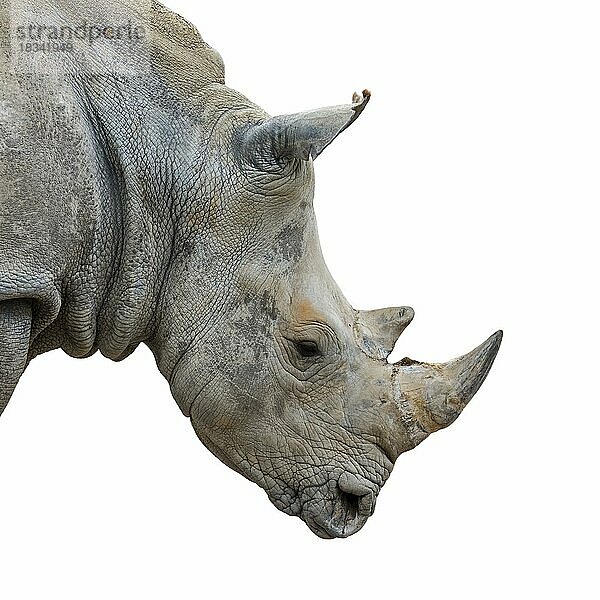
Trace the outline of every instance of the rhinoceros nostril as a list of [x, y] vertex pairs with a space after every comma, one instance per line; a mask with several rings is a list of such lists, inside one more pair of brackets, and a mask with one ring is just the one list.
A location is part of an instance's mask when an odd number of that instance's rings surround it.
[[339, 498], [346, 510], [349, 517], [353, 518], [360, 515], [369, 517], [373, 512], [375, 504], [375, 495], [372, 490], [354, 476], [347, 473], [345, 473], [339, 478], [337, 486]]
[[338, 493], [339, 493], [341, 503], [343, 504], [346, 510], [349, 517], [353, 518], [358, 515], [359, 511], [361, 496], [351, 493], [346, 492], [339, 489]]

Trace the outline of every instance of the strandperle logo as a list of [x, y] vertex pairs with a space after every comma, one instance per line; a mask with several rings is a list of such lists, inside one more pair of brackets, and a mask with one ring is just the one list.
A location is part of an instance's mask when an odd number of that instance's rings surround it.
[[56, 3], [52, 0], [8, 0], [9, 12], [10, 60], [6, 67], [16, 73], [41, 74], [53, 77], [61, 74], [116, 75], [131, 76], [148, 74], [151, 70], [152, 4], [150, 0], [81, 0]]
[[151, 39], [152, 31], [146, 20], [137, 15], [127, 15], [122, 13], [107, 19], [95, 14], [82, 15], [78, 18], [60, 20], [54, 15], [28, 15], [24, 18], [13, 18], [10, 29], [11, 35], [10, 67], [14, 72], [53, 75], [63, 72], [87, 74], [141, 75], [150, 72]]
[[72, 41], [83, 41], [91, 45], [100, 40], [113, 40], [138, 42], [146, 39], [146, 29], [141, 25], [136, 25], [131, 20], [121, 25], [93, 24], [86, 21], [73, 26], [65, 25], [61, 26], [36, 24], [20, 25], [15, 28], [15, 37], [20, 43], [22, 51], [37, 49], [44, 50], [61, 45], [66, 49], [73, 48]]

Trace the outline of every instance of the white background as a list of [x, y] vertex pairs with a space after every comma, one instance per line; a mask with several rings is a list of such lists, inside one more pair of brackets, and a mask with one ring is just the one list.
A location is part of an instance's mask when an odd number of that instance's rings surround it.
[[170, 6], [188, 17], [225, 59], [228, 83], [274, 114], [348, 102], [353, 91], [369, 86], [374, 97], [361, 119], [318, 159], [316, 204], [324, 253], [332, 272], [351, 302], [359, 309], [410, 303], [418, 314], [393, 356], [443, 361], [470, 349], [500, 327], [506, 332], [503, 345], [489, 379], [458, 421], [399, 459], [369, 524], [353, 538], [326, 542], [314, 537], [301, 522], [278, 513], [260, 489], [223, 466], [203, 447], [173, 401], [146, 347], [120, 365], [99, 357], [79, 362], [57, 352], [34, 360], [0, 422], [0, 597], [7, 600], [182, 599], [222, 597], [307, 598], [598, 598], [598, 424], [599, 420], [597, 284], [600, 121], [598, 12], [594, 2], [544, 0], [378, 2], [171, 2]]

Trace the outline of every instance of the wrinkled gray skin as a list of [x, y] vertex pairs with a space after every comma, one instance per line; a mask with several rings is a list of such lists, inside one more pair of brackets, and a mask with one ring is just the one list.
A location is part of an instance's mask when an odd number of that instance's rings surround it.
[[[407, 307], [364, 312], [354, 310], [342, 295], [322, 260], [312, 203], [314, 184], [313, 159], [360, 114], [370, 95], [354, 96], [354, 104], [273, 119], [245, 97], [225, 86], [221, 59], [184, 20], [155, 3], [144, 20], [152, 36], [151, 71], [141, 76], [87, 75], [65, 61], [63, 74], [47, 75], [17, 73], [9, 62], [6, 0], [1, 0], [0, 181], [0, 413], [5, 407], [29, 360], [41, 353], [60, 348], [73, 357], [87, 357], [99, 350], [111, 360], [123, 360], [142, 342], [149, 346], [178, 403], [204, 444], [226, 464], [262, 487], [279, 510], [301, 517], [315, 534], [325, 538], [345, 537], [359, 530], [374, 510], [375, 501], [398, 456], [455, 419], [486, 377], [500, 344], [500, 331], [466, 356], [441, 366], [408, 360], [392, 365], [385, 360], [414, 313]], [[65, 21], [76, 21], [78, 4], [57, 2]], [[114, 59], [99, 53], [93, 58], [106, 66]], [[103, 2], [103, 14], [110, 14], [111, 3]]]

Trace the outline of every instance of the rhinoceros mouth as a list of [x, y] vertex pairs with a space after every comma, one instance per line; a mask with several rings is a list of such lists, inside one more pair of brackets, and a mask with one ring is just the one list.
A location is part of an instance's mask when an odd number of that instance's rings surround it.
[[314, 534], [324, 539], [345, 538], [359, 531], [374, 512], [377, 492], [362, 484], [353, 477], [346, 477], [342, 476], [331, 496], [328, 503], [329, 510], [316, 510], [316, 506], [307, 507], [300, 515]]

